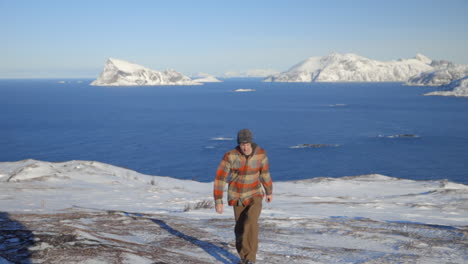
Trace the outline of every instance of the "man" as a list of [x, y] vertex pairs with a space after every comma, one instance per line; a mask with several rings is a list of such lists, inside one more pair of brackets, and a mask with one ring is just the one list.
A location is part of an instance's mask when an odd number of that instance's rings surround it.
[[269, 171], [269, 162], [265, 150], [261, 148], [253, 142], [253, 136], [251, 131], [247, 129], [243, 129], [238, 132], [237, 140], [238, 146], [225, 154], [217, 170], [216, 177], [214, 183], [214, 195], [216, 210], [217, 213], [222, 214], [224, 209], [223, 200], [223, 195], [228, 176], [231, 175], [228, 190], [228, 204], [234, 208], [234, 212], [236, 224], [235, 227], [236, 247], [243, 264], [255, 263], [258, 246], [258, 219], [260, 215], [262, 206], [262, 201], [265, 195], [268, 203], [272, 201], [272, 180]]

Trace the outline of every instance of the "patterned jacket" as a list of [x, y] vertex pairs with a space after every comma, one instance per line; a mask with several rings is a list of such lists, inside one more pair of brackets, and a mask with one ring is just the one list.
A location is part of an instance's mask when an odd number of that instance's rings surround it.
[[228, 205], [235, 205], [238, 201], [247, 206], [252, 200], [253, 197], [258, 196], [264, 197], [264, 194], [268, 195], [272, 195], [272, 180], [269, 171], [269, 162], [265, 150], [252, 143], [253, 150], [252, 154], [248, 157], [245, 156], [238, 147], [226, 153], [219, 165], [214, 183], [214, 198], [216, 204], [222, 204], [224, 189], [229, 175], [231, 173], [228, 190]]

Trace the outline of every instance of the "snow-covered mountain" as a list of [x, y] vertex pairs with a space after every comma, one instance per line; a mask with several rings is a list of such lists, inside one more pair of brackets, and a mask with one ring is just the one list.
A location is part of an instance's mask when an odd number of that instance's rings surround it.
[[438, 86], [446, 85], [452, 82], [460, 79], [468, 75], [468, 65], [460, 65], [454, 64], [450, 62], [443, 61], [441, 62], [433, 62], [431, 65], [435, 68], [431, 71], [423, 72], [410, 78], [407, 82], [408, 85]]
[[406, 82], [410, 77], [434, 69], [431, 65], [432, 60], [421, 54], [417, 54], [415, 58], [384, 62], [371, 59], [350, 53], [345, 54], [337, 53], [332, 53], [327, 56], [321, 57], [312, 57], [305, 60], [292, 67], [287, 71], [267, 77], [264, 81], [267, 82]]
[[436, 91], [425, 94], [426, 95], [448, 96], [464, 97], [468, 97], [468, 76], [466, 76], [462, 78], [454, 81], [447, 85], [441, 87], [442, 91]]
[[434, 61], [430, 64], [435, 68], [430, 71], [423, 72], [410, 78], [406, 83], [408, 85], [435, 86], [439, 86], [438, 90], [424, 95], [454, 96], [461, 97], [468, 97], [468, 65], [461, 65], [446, 61]]
[[225, 72], [223, 76], [226, 78], [231, 78], [240, 77], [244, 78], [255, 77], [266, 77], [272, 75], [278, 74], [279, 72], [275, 70], [271, 69], [250, 69], [252, 70], [242, 71], [231, 71]]
[[192, 85], [201, 84], [194, 82], [191, 78], [171, 69], [163, 71], [163, 72], [150, 69], [143, 66], [118, 59], [113, 58], [109, 58], [104, 67], [103, 71], [97, 79], [91, 83], [91, 85], [98, 86], [141, 86], [164, 85]]

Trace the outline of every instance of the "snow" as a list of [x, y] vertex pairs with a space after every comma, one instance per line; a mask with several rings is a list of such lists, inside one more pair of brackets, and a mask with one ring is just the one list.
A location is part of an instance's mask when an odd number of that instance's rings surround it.
[[334, 52], [326, 56], [320, 57], [311, 57], [295, 65], [285, 72], [267, 77], [264, 81], [267, 82], [406, 82], [410, 77], [423, 72], [433, 70], [431, 65], [432, 60], [421, 54], [417, 54], [415, 58], [384, 62], [370, 59], [365, 57], [350, 53], [343, 54]]
[[410, 78], [406, 83], [408, 85], [433, 86], [439, 86], [439, 90], [425, 94], [426, 95], [448, 96], [463, 97], [468, 97], [468, 65], [460, 65], [447, 61], [434, 61], [430, 64], [435, 68], [429, 71], [423, 72]]
[[171, 85], [195, 85], [201, 83], [194, 82], [191, 78], [171, 69], [166, 70], [162, 72], [150, 69], [140, 65], [122, 60], [113, 58], [109, 58], [106, 63], [102, 72], [98, 78], [90, 84], [94, 86], [136, 86]]
[[204, 75], [197, 78], [193, 79], [194, 82], [201, 83], [210, 83], [223, 82], [214, 76], [206, 74], [202, 74]]
[[234, 92], [254, 92], [257, 90], [253, 89], [238, 89], [234, 90]]
[[152, 264], [154, 263], [152, 260], [138, 256], [138, 255], [127, 253], [124, 257], [124, 262], [126, 263], [130, 263], [147, 264]]
[[[260, 263], [402, 263], [464, 263], [468, 256], [468, 243], [465, 238], [468, 219], [468, 186], [443, 180], [419, 181], [395, 178], [377, 174], [334, 178], [316, 178], [296, 181], [274, 182], [273, 203], [264, 203], [260, 221], [261, 239], [258, 257]], [[213, 200], [212, 195], [213, 182], [208, 183], [142, 174], [131, 170], [94, 161], [72, 161], [55, 163], [33, 160], [25, 160], [14, 162], [0, 162], [0, 207], [2, 211], [28, 219], [27, 223], [37, 222], [37, 226], [42, 227], [49, 233], [60, 227], [75, 230], [73, 234], [80, 245], [113, 245], [131, 247], [119, 256], [124, 263], [155, 263], [146, 247], [162, 247], [160, 255], [176, 259], [180, 257], [200, 259], [200, 263], [236, 263], [233, 228], [233, 215], [228, 210], [222, 215], [216, 214], [213, 208], [197, 208], [196, 204]], [[43, 241], [30, 250], [52, 250], [52, 246]], [[106, 262], [103, 254], [81, 262], [88, 263]], [[57, 217], [61, 224], [57, 225], [57, 220], [41, 223], [41, 215], [46, 219]], [[160, 229], [144, 232], [143, 227]], [[232, 140], [219, 137], [212, 140]], [[37, 236], [45, 231], [34, 231]]]
[[460, 65], [447, 61], [433, 61], [430, 65], [434, 67], [433, 70], [423, 72], [410, 78], [406, 83], [408, 85], [433, 86], [439, 86], [439, 90], [424, 94], [426, 95], [447, 96], [464, 97], [468, 97], [468, 65]]
[[244, 78], [255, 77], [266, 77], [272, 75], [274, 75], [280, 73], [276, 70], [272, 69], [250, 69], [252, 70], [240, 71], [231, 71], [225, 72], [223, 76], [226, 78], [233, 78], [240, 77]]
[[456, 80], [447, 85], [442, 87], [445, 91], [436, 91], [425, 94], [426, 95], [450, 96], [461, 97], [468, 97], [468, 76], [464, 76], [466, 77]]
[[464, 77], [468, 76], [468, 65], [457, 65], [450, 62], [440, 61], [442, 62], [435, 62], [430, 65], [434, 65], [434, 69], [430, 71], [423, 72], [410, 78], [407, 82], [408, 85], [415, 85], [436, 86], [440, 86], [447, 85], [451, 83]]
[[424, 54], [417, 53], [415, 57], [415, 59], [420, 61], [426, 64], [430, 64], [432, 63], [432, 59], [429, 58], [423, 55]]
[[231, 137], [213, 137], [215, 138], [211, 138], [211, 140], [216, 141], [231, 141], [235, 139]]

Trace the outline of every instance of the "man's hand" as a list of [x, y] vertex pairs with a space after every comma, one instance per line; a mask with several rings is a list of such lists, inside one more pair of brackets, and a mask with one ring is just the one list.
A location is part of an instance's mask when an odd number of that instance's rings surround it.
[[223, 204], [216, 204], [215, 208], [217, 213], [220, 214], [224, 213], [223, 212], [224, 207]]
[[267, 203], [270, 203], [272, 200], [272, 195], [267, 195], [266, 198]]

